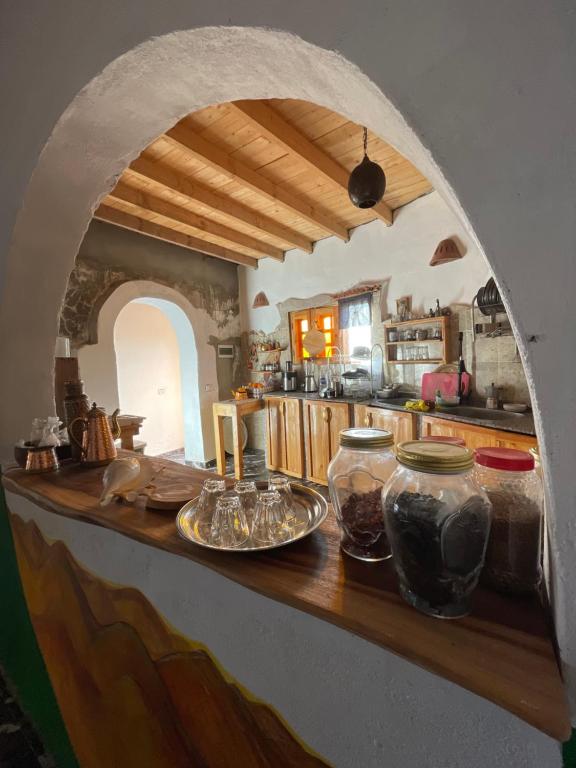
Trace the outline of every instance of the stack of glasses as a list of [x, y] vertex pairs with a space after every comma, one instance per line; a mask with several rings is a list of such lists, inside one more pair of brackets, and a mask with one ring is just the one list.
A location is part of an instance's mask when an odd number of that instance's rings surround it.
[[227, 491], [225, 481], [221, 479], [210, 479], [205, 481], [196, 509], [195, 515], [208, 532], [208, 542], [214, 546], [225, 548], [243, 547], [250, 539], [257, 545], [280, 544], [292, 538], [297, 521], [291, 487], [287, 478], [278, 475], [270, 477], [267, 490], [259, 491], [253, 481], [244, 480], [237, 481], [232, 491]]

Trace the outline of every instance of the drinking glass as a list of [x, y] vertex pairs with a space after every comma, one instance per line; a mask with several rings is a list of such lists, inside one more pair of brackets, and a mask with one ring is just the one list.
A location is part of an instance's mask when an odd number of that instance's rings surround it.
[[281, 475], [273, 475], [269, 478], [268, 489], [277, 492], [280, 496], [284, 504], [284, 506], [286, 521], [290, 526], [296, 523], [296, 516], [294, 506], [294, 500], [289, 480], [285, 477]]
[[283, 541], [290, 537], [290, 527], [286, 524], [285, 505], [277, 491], [267, 490], [259, 493], [256, 505], [253, 524], [252, 533], [253, 538], [262, 543], [275, 543]]
[[239, 496], [234, 492], [228, 492], [219, 496], [216, 502], [216, 508], [212, 520], [210, 531], [210, 542], [214, 545], [225, 548], [238, 547], [245, 543], [249, 537], [249, 529], [245, 514], [242, 509]]
[[239, 498], [241, 507], [248, 521], [252, 521], [255, 508], [258, 494], [255, 482], [250, 480], [241, 480], [236, 482], [234, 488]]
[[210, 526], [216, 509], [217, 500], [226, 490], [225, 480], [221, 479], [209, 479], [204, 482], [196, 509], [196, 515], [199, 521]]

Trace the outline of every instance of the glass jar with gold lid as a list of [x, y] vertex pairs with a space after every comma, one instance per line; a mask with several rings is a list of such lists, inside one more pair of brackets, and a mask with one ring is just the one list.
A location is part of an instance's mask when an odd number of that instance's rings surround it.
[[389, 558], [391, 554], [386, 534], [382, 506], [382, 488], [397, 466], [393, 448], [394, 442], [393, 435], [385, 430], [373, 428], [352, 428], [340, 431], [340, 447], [328, 468], [328, 482], [331, 501], [341, 530], [341, 548], [347, 554], [358, 559], [368, 561], [380, 561]]
[[469, 613], [471, 594], [476, 586], [484, 561], [490, 526], [491, 505], [486, 495], [475, 482], [473, 473], [474, 457], [471, 451], [463, 447], [443, 442], [410, 441], [398, 444], [396, 451], [398, 466], [383, 490], [383, 504], [387, 532], [402, 596], [410, 605], [427, 614], [444, 618], [459, 618]]

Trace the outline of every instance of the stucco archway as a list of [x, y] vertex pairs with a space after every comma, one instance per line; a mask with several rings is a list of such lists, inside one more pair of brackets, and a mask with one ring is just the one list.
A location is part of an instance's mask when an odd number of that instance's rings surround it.
[[[188, 112], [208, 104], [243, 98], [295, 98], [312, 100], [364, 124], [398, 148], [427, 175], [441, 195], [457, 211], [468, 230], [472, 230], [447, 181], [426, 150], [387, 99], [353, 64], [336, 54], [310, 44], [290, 34], [260, 29], [227, 27], [181, 31], [154, 38], [112, 62], [79, 93], [62, 116], [42, 152], [20, 210], [8, 258], [5, 295], [0, 312], [1, 327], [19, 332], [2, 334], [1, 357], [11, 367], [1, 384], [0, 399], [12, 406], [5, 412], [4, 439], [10, 442], [26, 430], [31, 415], [52, 409], [52, 371], [58, 312], [65, 290], [67, 278], [93, 210], [131, 159], [154, 138]], [[513, 321], [537, 411], [537, 419], [546, 473], [553, 481], [549, 508], [553, 525], [554, 551], [558, 553], [557, 599], [567, 608], [560, 611], [559, 633], [563, 654], [576, 668], [576, 652], [567, 610], [575, 577], [571, 518], [574, 495], [571, 480], [575, 455], [573, 443], [561, 435], [565, 414], [554, 404], [555, 394], [546, 390], [545, 405], [551, 426], [542, 430], [540, 394], [545, 392], [545, 375], [555, 367], [557, 351], [552, 340], [541, 334], [532, 338], [545, 343], [528, 347], [526, 323], [531, 322], [534, 292], [526, 282], [522, 268], [516, 276], [510, 267], [503, 280], [504, 255], [493, 266]], [[496, 200], [477, 200], [476, 216], [492, 221], [492, 246], [502, 219]], [[30, 284], [41, 284], [40, 299], [29, 312], [23, 312], [21, 302]], [[571, 325], [553, 314], [543, 327], [559, 332], [571, 332]], [[520, 261], [529, 232], [517, 238], [510, 259]], [[444, 156], [442, 161], [453, 170], [460, 158]], [[436, 110], [438, 105], [427, 101], [423, 109]], [[556, 458], [553, 473], [549, 457]]]
[[[139, 280], [125, 282], [111, 292], [92, 321], [96, 326], [95, 343], [82, 346], [78, 352], [80, 367], [90, 394], [98, 397], [108, 410], [120, 406], [119, 400], [116, 358], [114, 346], [114, 328], [119, 315], [126, 305], [134, 301], [143, 301], [162, 310], [167, 316], [174, 328], [179, 343], [185, 426], [185, 454], [187, 459], [203, 462], [211, 460], [214, 454], [211, 407], [215, 394], [200, 390], [200, 383], [217, 381], [216, 361], [211, 349], [205, 344], [198, 346], [197, 339], [206, 340], [206, 322], [205, 313], [194, 307], [188, 299], [170, 287], [151, 281]], [[105, 369], [105, 380], [95, 394], [90, 389], [90, 379], [96, 367], [99, 371], [99, 381], [102, 381], [102, 369]]]

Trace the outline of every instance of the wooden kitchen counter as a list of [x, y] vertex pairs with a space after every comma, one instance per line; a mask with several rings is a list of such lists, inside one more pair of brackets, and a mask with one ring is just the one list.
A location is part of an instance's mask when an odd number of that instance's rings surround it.
[[[423, 616], [404, 603], [399, 596], [391, 561], [372, 566], [341, 555], [338, 531], [332, 514], [317, 532], [291, 546], [259, 554], [226, 554], [203, 549], [181, 540], [176, 531], [173, 514], [147, 511], [141, 500], [134, 506], [113, 503], [105, 508], [98, 505], [103, 468], [87, 469], [69, 466], [50, 474], [27, 474], [21, 469], [8, 469], [2, 479], [7, 491], [22, 495], [48, 511], [113, 530], [132, 539], [193, 560], [258, 593], [311, 614], [362, 637], [497, 704], [556, 739], [565, 741], [570, 735], [570, 720], [562, 681], [555, 655], [553, 632], [547, 614], [536, 599], [510, 599], [480, 588], [476, 593], [473, 613], [465, 619], [445, 621]], [[192, 483], [198, 490], [209, 473], [160, 459], [145, 458], [157, 468], [163, 467], [162, 485], [175, 481]]]

